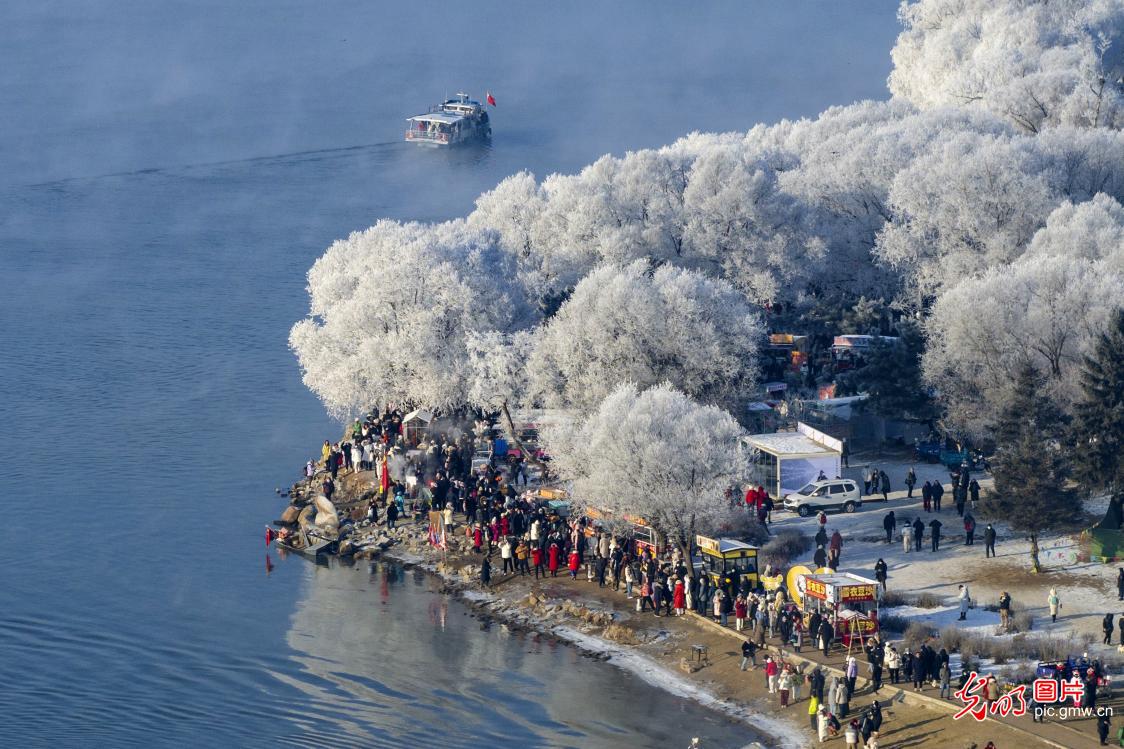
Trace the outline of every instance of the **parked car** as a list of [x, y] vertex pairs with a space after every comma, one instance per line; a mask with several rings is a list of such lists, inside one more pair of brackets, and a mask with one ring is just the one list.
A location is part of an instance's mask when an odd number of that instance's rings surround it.
[[821, 510], [836, 509], [850, 513], [862, 506], [862, 499], [857, 482], [850, 479], [829, 479], [811, 482], [797, 491], [786, 495], [783, 501], [783, 508], [797, 513], [803, 518]]
[[471, 461], [471, 472], [476, 475], [483, 466], [490, 465], [492, 460], [492, 453], [490, 450], [478, 449], [475, 452]]

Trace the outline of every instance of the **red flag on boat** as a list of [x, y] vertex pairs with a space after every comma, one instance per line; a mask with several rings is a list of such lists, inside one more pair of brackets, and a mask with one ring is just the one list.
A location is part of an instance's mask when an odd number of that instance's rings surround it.
[[496, 101], [493, 95], [489, 92], [486, 93], [486, 100], [488, 104], [492, 106], [496, 106]]

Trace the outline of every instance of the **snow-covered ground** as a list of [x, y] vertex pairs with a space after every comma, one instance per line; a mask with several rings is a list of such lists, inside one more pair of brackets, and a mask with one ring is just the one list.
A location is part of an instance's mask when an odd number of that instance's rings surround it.
[[954, 605], [935, 608], [924, 608], [916, 606], [901, 606], [887, 607], [880, 610], [880, 615], [902, 617], [914, 621], [924, 623], [934, 631], [939, 631], [947, 627], [954, 626], [969, 633], [993, 636], [1006, 636], [999, 631], [1000, 619], [998, 612], [987, 611], [979, 608], [969, 611], [967, 621], [959, 621], [959, 607]]
[[[1092, 633], [1101, 642], [1101, 622], [1105, 613], [1124, 614], [1124, 603], [1117, 600], [1115, 585], [1117, 567], [1096, 562], [1077, 562], [1079, 548], [1076, 536], [1053, 534], [1040, 539], [1042, 575], [1030, 574], [1029, 542], [998, 521], [994, 523], [998, 534], [996, 558], [986, 559], [982, 536], [988, 520], [980, 511], [974, 513], [977, 523], [975, 546], [965, 546], [963, 525], [952, 504], [948, 470], [940, 465], [907, 462], [900, 459], [855, 456], [844, 476], [860, 479], [871, 464], [887, 472], [892, 489], [890, 502], [864, 502], [862, 509], [852, 514], [828, 514], [827, 533], [838, 529], [844, 539], [840, 570], [871, 577], [876, 560], [883, 558], [889, 569], [888, 590], [909, 594], [927, 593], [946, 599], [948, 606], [937, 609], [898, 607], [884, 612], [932, 623], [935, 630], [952, 624], [995, 636], [999, 620], [998, 613], [985, 611], [984, 606], [995, 606], [1002, 591], [1012, 595], [1014, 612], [1029, 611], [1034, 617], [1033, 632], [1045, 634]], [[904, 521], [921, 517], [926, 526], [922, 551], [905, 553], [897, 531], [891, 544], [884, 542], [883, 518], [893, 509], [900, 528]], [[914, 499], [906, 499], [904, 480], [910, 464], [914, 466], [920, 484], [927, 480], [941, 480], [945, 487], [942, 513], [924, 513], [918, 487], [914, 487]], [[816, 518], [802, 518], [784, 511], [773, 512], [773, 529], [797, 528], [812, 536], [816, 530]], [[955, 599], [959, 584], [967, 584], [976, 605], [965, 622], [959, 622]], [[940, 549], [932, 553], [928, 522], [938, 516], [943, 525]], [[1057, 623], [1051, 623], [1046, 600], [1052, 587], [1056, 589], [1062, 604]], [[1116, 653], [1117, 648], [1096, 644], [1092, 649], [1101, 654]], [[987, 492], [992, 481], [982, 472], [974, 474]], [[1092, 501], [1086, 508], [1092, 513], [1103, 513], [1104, 508]], [[810, 564], [812, 550], [803, 561]], [[1075, 637], [1075, 648], [1082, 647]]]

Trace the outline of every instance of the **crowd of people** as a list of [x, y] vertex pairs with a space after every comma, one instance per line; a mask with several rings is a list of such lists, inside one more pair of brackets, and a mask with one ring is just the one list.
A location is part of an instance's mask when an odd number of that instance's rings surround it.
[[[850, 708], [859, 672], [858, 658], [865, 656], [867, 677], [875, 695], [882, 689], [885, 671], [891, 685], [908, 684], [918, 691], [937, 687], [942, 698], [949, 699], [954, 688], [947, 650], [923, 645], [911, 651], [883, 643], [877, 635], [866, 639], [859, 654], [846, 657], [844, 675], [827, 678], [827, 670], [784, 660], [786, 647], [799, 654], [806, 645], [828, 654], [844, 635], [838, 622], [817, 612], [807, 616], [788, 596], [783, 586], [767, 593], [748, 578], [688, 574], [687, 562], [676, 548], [657, 556], [655, 549], [597, 527], [584, 517], [566, 517], [528, 490], [528, 467], [521, 454], [498, 451], [491, 424], [479, 421], [472, 431], [429, 429], [414, 445], [404, 437], [402, 411], [392, 409], [355, 420], [341, 442], [325, 441], [319, 461], [309, 460], [304, 472], [330, 500], [341, 474], [369, 472], [376, 490], [365, 519], [392, 528], [405, 515], [420, 523], [437, 515], [443, 534], [463, 533], [473, 554], [480, 558], [480, 582], [492, 586], [497, 563], [500, 575], [542, 578], [566, 575], [622, 591], [638, 610], [657, 616], [682, 616], [689, 610], [742, 633], [741, 670], [763, 669], [766, 689], [785, 710], [807, 697], [810, 726], [821, 742], [840, 734], [848, 745], [877, 749], [883, 711], [878, 700], [856, 717]], [[827, 515], [820, 514], [813, 558], [814, 566], [838, 569], [844, 545], [840, 531], [826, 532]], [[927, 526], [932, 552], [939, 549], [942, 522], [935, 517], [926, 524], [920, 517], [900, 524], [904, 551], [920, 551]], [[954, 476], [954, 496], [965, 526], [966, 544], [974, 544], [975, 522], [964, 498], [978, 499], [978, 483]], [[745, 493], [745, 506], [767, 528], [774, 502], [759, 485]], [[891, 490], [886, 472], [872, 469], [864, 475], [864, 492], [886, 494]], [[937, 482], [925, 482], [922, 491], [925, 512], [940, 512], [943, 490]], [[892, 542], [899, 521], [892, 510], [883, 518], [887, 544]], [[873, 573], [883, 592], [886, 588], [887, 564], [879, 558]], [[994, 555], [995, 531], [990, 524], [984, 532], [987, 557]], [[961, 619], [970, 600], [965, 586], [960, 586]], [[1051, 614], [1055, 617], [1061, 602], [1051, 590]], [[759, 663], [770, 639], [779, 647]], [[911, 497], [916, 478], [911, 468], [906, 483]], [[1009, 596], [999, 605], [1000, 614], [1010, 614]], [[1106, 643], [1112, 631], [1106, 616]], [[1124, 600], [1124, 571], [1119, 591]]]

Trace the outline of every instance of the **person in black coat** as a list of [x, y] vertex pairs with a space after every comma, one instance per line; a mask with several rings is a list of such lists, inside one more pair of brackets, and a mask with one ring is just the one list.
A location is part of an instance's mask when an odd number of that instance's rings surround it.
[[879, 691], [881, 687], [884, 658], [884, 652], [881, 644], [872, 638], [871, 642], [864, 646], [871, 671], [872, 689], [875, 692]]
[[939, 547], [942, 523], [938, 519], [934, 518], [929, 524], [931, 532], [931, 548], [932, 552], [938, 551]]
[[860, 733], [862, 737], [864, 745], [869, 743], [871, 735], [874, 730], [872, 712], [869, 707], [868, 710], [864, 712], [860, 725]]
[[921, 551], [922, 547], [922, 543], [925, 525], [924, 524], [920, 517], [918, 517], [913, 524], [915, 551]]
[[781, 645], [782, 647], [789, 642], [791, 638], [793, 625], [790, 618], [782, 613], [779, 623], [779, 627], [781, 638]]
[[827, 556], [823, 545], [819, 545], [814, 555], [813, 560], [814, 564], [817, 569], [826, 566]]
[[934, 509], [937, 513], [941, 511], [941, 502], [944, 491], [942, 483], [937, 482], [933, 482], [932, 491]]
[[1117, 580], [1118, 596], [1118, 600], [1124, 601], [1124, 568], [1120, 568], [1118, 574]]
[[822, 704], [824, 704], [825, 677], [823, 671], [817, 666], [813, 671], [812, 675], [811, 694]]
[[821, 623], [819, 629], [819, 636], [821, 640], [823, 654], [827, 656], [833, 641], [835, 633], [834, 628], [829, 620], [825, 618]]
[[925, 511], [930, 511], [932, 499], [932, 486], [930, 481], [926, 480], [922, 487], [921, 492]]
[[985, 551], [985, 558], [996, 556], [995, 550], [996, 532], [993, 526], [989, 523], [984, 531]]
[[874, 700], [870, 708], [872, 724], [872, 732], [879, 731], [883, 721], [881, 706], [878, 700]]
[[1084, 691], [1083, 700], [1080, 707], [1096, 710], [1097, 688], [1097, 678], [1095, 673], [1088, 673], [1082, 676], [1082, 683]]
[[916, 652], [911, 659], [911, 676], [914, 689], [919, 691], [923, 689], [926, 671], [925, 655], [924, 650], [926, 646], [922, 646], [922, 649]]
[[884, 592], [886, 591], [886, 584], [888, 573], [888, 568], [886, 562], [881, 558], [879, 558], [874, 567], [875, 580], [882, 585], [881, 586]]
[[[884, 517], [883, 524], [886, 537], [886, 543], [888, 544], [892, 543], [892, 536], [894, 529], [896, 526], [896, 517], [894, 511], [892, 510]], [[1124, 570], [1122, 570], [1122, 575], [1124, 575]]]
[[489, 560], [486, 556], [482, 562], [480, 574], [481, 582], [484, 587], [490, 587], [491, 577], [491, 565]]
[[745, 672], [748, 665], [752, 664], [753, 668], [757, 669], [756, 658], [756, 646], [751, 640], [747, 639], [742, 644], [742, 659], [740, 669]]

